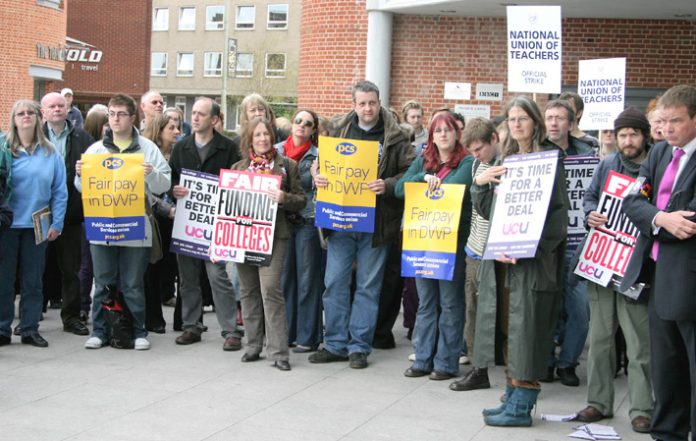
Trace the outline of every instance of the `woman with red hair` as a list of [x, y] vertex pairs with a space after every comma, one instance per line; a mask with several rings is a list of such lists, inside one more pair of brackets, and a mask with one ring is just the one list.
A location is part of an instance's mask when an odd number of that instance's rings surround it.
[[430, 126], [427, 145], [422, 156], [417, 158], [396, 185], [395, 192], [397, 197], [404, 198], [404, 183], [409, 182], [426, 182], [430, 190], [434, 192], [442, 183], [466, 185], [466, 192], [462, 207], [457, 240], [457, 251], [455, 260], [454, 275], [452, 281], [421, 278], [415, 278], [419, 301], [413, 338], [416, 359], [412, 366], [403, 373], [408, 377], [420, 377], [428, 375], [431, 380], [446, 380], [457, 376], [459, 369], [459, 358], [462, 340], [465, 312], [464, 292], [465, 272], [465, 245], [469, 234], [471, 214], [471, 203], [469, 199], [469, 188], [472, 182], [472, 166], [473, 158], [460, 142], [461, 132], [452, 113], [444, 112], [434, 118]]

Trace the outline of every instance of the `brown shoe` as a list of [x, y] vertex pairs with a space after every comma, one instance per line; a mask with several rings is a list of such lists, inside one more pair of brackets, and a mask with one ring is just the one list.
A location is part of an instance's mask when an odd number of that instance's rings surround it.
[[228, 336], [225, 340], [223, 344], [223, 350], [226, 351], [237, 351], [241, 349], [242, 347], [242, 343], [240, 338], [238, 337], [232, 336]]
[[644, 416], [638, 416], [633, 418], [631, 422], [632, 428], [635, 432], [642, 433], [649, 433], [651, 426], [651, 418]]
[[603, 415], [599, 410], [592, 406], [588, 406], [579, 412], [578, 412], [576, 420], [587, 423], [591, 423], [599, 421], [608, 417]]
[[175, 339], [176, 344], [183, 345], [189, 345], [201, 341], [201, 335], [190, 331], [185, 331]]

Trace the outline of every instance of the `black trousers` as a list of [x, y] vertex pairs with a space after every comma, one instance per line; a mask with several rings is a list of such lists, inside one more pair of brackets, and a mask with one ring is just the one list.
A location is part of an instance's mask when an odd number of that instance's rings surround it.
[[70, 324], [79, 321], [80, 303], [81, 305], [79, 272], [81, 263], [81, 241], [84, 240], [81, 224], [65, 225], [61, 234], [55, 241], [48, 243], [43, 281], [44, 291], [44, 307], [48, 299], [62, 298], [61, 318], [64, 325]]
[[382, 290], [380, 294], [377, 322], [373, 342], [379, 346], [393, 346], [394, 342], [394, 337], [392, 331], [401, 307], [402, 294], [404, 283], [400, 273], [401, 267], [401, 255], [402, 253], [401, 240], [391, 246], [386, 260]]
[[653, 438], [665, 441], [687, 441], [689, 430], [696, 431], [696, 392], [694, 388], [696, 381], [696, 321], [674, 321], [661, 319], [654, 310], [652, 296], [649, 307], [649, 317], [651, 348], [651, 361], [652, 381], [655, 398], [655, 405], [653, 413], [651, 434]]

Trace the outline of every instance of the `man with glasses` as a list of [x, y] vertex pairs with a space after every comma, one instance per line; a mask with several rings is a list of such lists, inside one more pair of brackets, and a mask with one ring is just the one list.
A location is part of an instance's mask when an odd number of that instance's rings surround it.
[[140, 128], [142, 130], [158, 115], [162, 114], [164, 107], [163, 99], [160, 93], [154, 90], [151, 90], [142, 95], [141, 99], [140, 108], [143, 114], [143, 120], [141, 121]]
[[[575, 372], [575, 368], [578, 364], [578, 360], [583, 350], [589, 327], [588, 304], [586, 289], [586, 282], [566, 277], [564, 290], [562, 316], [558, 324], [565, 323], [556, 327], [561, 350], [556, 360], [555, 353], [551, 356], [546, 377], [539, 381], [552, 382], [557, 374], [562, 384], [569, 386], [579, 386], [579, 380]], [[570, 130], [575, 119], [575, 113], [568, 101], [559, 99], [548, 102], [544, 114], [548, 140], [559, 146], [564, 152], [566, 157], [573, 156], [596, 156], [595, 150], [589, 145], [572, 136]], [[567, 269], [574, 250], [569, 248], [566, 252], [565, 264]]]
[[64, 159], [67, 175], [68, 199], [62, 234], [54, 241], [48, 244], [44, 277], [44, 293], [58, 289], [62, 298], [61, 307], [61, 317], [64, 331], [83, 336], [89, 334], [89, 330], [80, 320], [80, 304], [81, 306], [79, 271], [81, 264], [81, 249], [79, 245], [84, 239], [82, 224], [84, 217], [81, 197], [74, 184], [76, 163], [80, 157], [94, 141], [90, 135], [67, 119], [68, 102], [61, 94], [53, 92], [45, 95], [41, 101], [41, 110], [44, 121], [43, 132]]
[[[93, 326], [92, 335], [85, 343], [86, 349], [99, 349], [109, 341], [110, 331], [102, 305], [112, 288], [118, 286], [133, 317], [134, 349], [139, 350], [146, 350], [150, 348], [145, 327], [145, 309], [144, 274], [148, 265], [152, 244], [152, 228], [147, 218], [145, 224], [145, 239], [115, 242], [105, 241], [90, 241], [90, 249], [93, 260], [95, 286], [92, 315]], [[110, 129], [106, 131], [105, 137], [88, 148], [85, 154], [144, 154], [142, 166], [145, 180], [146, 199], [150, 194], [160, 194], [169, 190], [171, 181], [171, 172], [169, 166], [157, 146], [151, 141], [140, 135], [134, 127], [137, 116], [137, 105], [134, 99], [127, 95], [117, 94], [110, 99], [108, 106], [108, 118]], [[81, 172], [82, 160], [76, 162], [75, 186], [82, 192]]]

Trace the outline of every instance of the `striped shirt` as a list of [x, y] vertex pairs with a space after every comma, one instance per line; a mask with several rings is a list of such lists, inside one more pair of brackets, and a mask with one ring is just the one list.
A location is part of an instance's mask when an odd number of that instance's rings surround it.
[[[466, 250], [468, 255], [473, 258], [479, 258], [483, 255], [489, 231], [489, 221], [480, 216], [475, 209], [472, 209], [471, 226], [470, 232], [466, 246]], [[491, 164], [487, 164], [477, 161], [472, 164], [472, 168], [479, 164], [473, 176], [473, 180], [493, 165], [493, 161]]]

